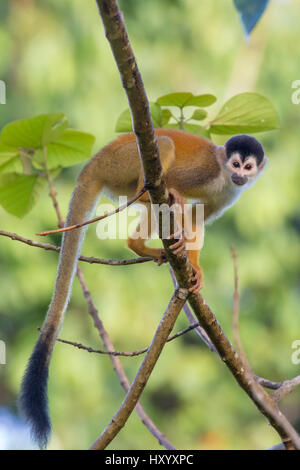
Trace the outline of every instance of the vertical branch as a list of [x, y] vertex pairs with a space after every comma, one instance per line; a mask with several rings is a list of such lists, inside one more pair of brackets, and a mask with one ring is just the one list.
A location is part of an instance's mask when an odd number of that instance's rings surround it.
[[57, 217], [59, 229], [64, 227], [64, 222], [59, 206], [57, 199], [57, 193], [53, 184], [53, 181], [50, 174], [48, 169], [47, 158], [47, 148], [44, 144], [43, 148], [44, 166], [49, 189], [49, 195], [52, 200], [52, 201]]

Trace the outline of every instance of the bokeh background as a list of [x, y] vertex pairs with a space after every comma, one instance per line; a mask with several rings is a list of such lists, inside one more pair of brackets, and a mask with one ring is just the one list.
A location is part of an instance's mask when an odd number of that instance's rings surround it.
[[[281, 130], [259, 135], [270, 161], [266, 173], [238, 204], [207, 229], [202, 261], [205, 273], [204, 296], [232, 340], [233, 267], [229, 246], [234, 245], [239, 253], [239, 273], [241, 288], [241, 337], [251, 365], [257, 374], [273, 380], [283, 380], [299, 374], [299, 367], [291, 362], [292, 342], [300, 338], [299, 301], [300, 264], [299, 259], [300, 213], [299, 200], [300, 163], [299, 142], [300, 107], [291, 103], [292, 82], [299, 78], [300, 47], [299, 42], [300, 5], [297, 0], [273, 1], [249, 41], [245, 40], [238, 16], [231, 2], [220, 0], [195, 1], [191, 0], [119, 0], [150, 100], [163, 94], [178, 91], [215, 94], [219, 100], [211, 109], [212, 118], [226, 98], [242, 91], [256, 91], [268, 96], [280, 114]], [[73, 127], [93, 133], [96, 137], [95, 150], [115, 137], [114, 127], [118, 115], [128, 106], [94, 1], [66, 0], [5, 0], [0, 2], [0, 78], [7, 83], [7, 105], [0, 105], [0, 127], [13, 120], [51, 112], [64, 111]], [[264, 449], [278, 443], [278, 437], [242, 391], [219, 359], [202, 344], [194, 332], [190, 333], [167, 345], [143, 395], [142, 404], [158, 426], [179, 449]], [[57, 255], [0, 238], [0, 338], [7, 344], [7, 365], [0, 365], [0, 448], [31, 448], [28, 434], [17, 414], [16, 402], [22, 375], [50, 300], [57, 264]], [[89, 354], [57, 343], [51, 365], [49, 390], [51, 414], [54, 430], [50, 449], [85, 449], [91, 444], [120, 405], [124, 395], [108, 357]], [[149, 343], [173, 290], [167, 266], [157, 267], [151, 263], [129, 267], [82, 266], [102, 319], [118, 350], [135, 350]], [[93, 327], [79, 284], [75, 279], [72, 297], [61, 336], [97, 348], [101, 347], [97, 333]], [[36, 232], [56, 225], [55, 213], [45, 191], [38, 204], [26, 218], [20, 220], [8, 214], [0, 207], [0, 228], [33, 239]], [[158, 444], [134, 413], [110, 447], [116, 449], [160, 449]], [[132, 257], [122, 241], [98, 241], [95, 227], [91, 226], [83, 250], [86, 255], [113, 258]], [[58, 198], [64, 214], [81, 165], [63, 170], [57, 181]], [[283, 411], [300, 431], [300, 388], [281, 403]], [[128, 376], [132, 380], [141, 361], [140, 357], [121, 359]], [[188, 325], [183, 312], [176, 323], [176, 330]], [[48, 241], [59, 244], [61, 238], [53, 236]]]

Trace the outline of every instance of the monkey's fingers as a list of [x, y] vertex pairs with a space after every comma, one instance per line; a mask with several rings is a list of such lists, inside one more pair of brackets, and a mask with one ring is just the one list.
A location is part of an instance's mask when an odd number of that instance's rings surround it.
[[198, 293], [203, 287], [203, 277], [201, 268], [196, 268], [193, 266], [192, 265], [193, 271], [192, 282], [193, 284], [189, 289], [190, 292], [194, 294]]
[[170, 248], [173, 252], [173, 253], [177, 255], [177, 254], [181, 253], [181, 254], [185, 252], [186, 246], [186, 242], [184, 237], [183, 237], [176, 242], [170, 246]]

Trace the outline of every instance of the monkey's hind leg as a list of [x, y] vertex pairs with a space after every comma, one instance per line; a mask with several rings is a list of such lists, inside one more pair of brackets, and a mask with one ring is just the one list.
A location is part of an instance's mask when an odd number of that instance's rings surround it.
[[203, 246], [204, 240], [204, 233], [205, 229], [203, 216], [200, 215], [199, 221], [197, 215], [197, 205], [193, 204], [191, 213], [188, 215], [189, 223], [189, 227], [185, 227], [185, 231], [187, 239], [187, 249], [188, 257], [192, 266], [193, 272], [193, 278], [192, 276], [193, 286], [189, 289], [192, 293], [196, 293], [203, 288], [203, 272], [201, 267], [199, 264], [199, 258], [200, 252]]

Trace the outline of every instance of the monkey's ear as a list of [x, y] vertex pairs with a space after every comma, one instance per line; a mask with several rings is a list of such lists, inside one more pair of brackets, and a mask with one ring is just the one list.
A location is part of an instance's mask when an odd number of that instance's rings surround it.
[[221, 146], [217, 148], [217, 158], [222, 167], [228, 160], [226, 149], [224, 146]]
[[269, 160], [268, 157], [264, 156], [264, 157], [258, 168], [260, 172], [266, 169], [268, 165]]

